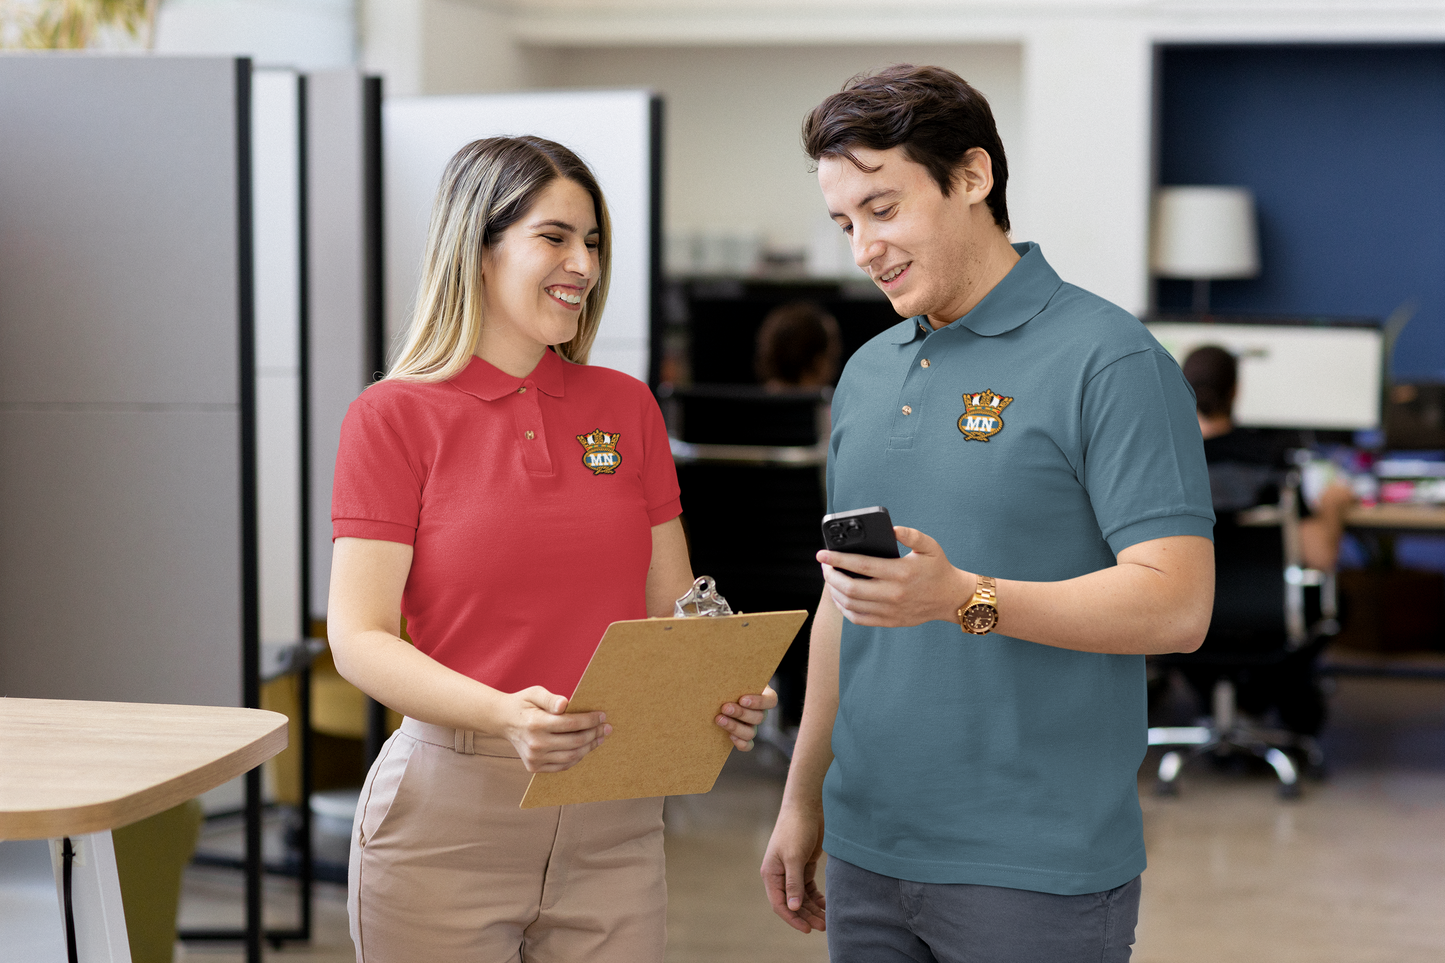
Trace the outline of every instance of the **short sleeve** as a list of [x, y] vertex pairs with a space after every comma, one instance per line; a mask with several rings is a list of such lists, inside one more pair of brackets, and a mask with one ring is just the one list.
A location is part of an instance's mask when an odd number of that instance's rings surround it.
[[1151, 348], [1128, 355], [1103, 368], [1085, 386], [1082, 403], [1084, 457], [1082, 477], [1101, 532], [1115, 555], [1133, 544], [1164, 537], [1193, 534], [1212, 539], [1214, 521], [1207, 468], [1192, 393], [1176, 362], [1161, 349]]
[[364, 394], [352, 403], [343, 422], [335, 469], [332, 504], [333, 538], [354, 537], [391, 541], [413, 546], [419, 521], [422, 490], [422, 472], [404, 440]]
[[648, 391], [643, 398], [644, 413], [641, 420], [646, 434], [643, 447], [644, 459], [642, 482], [649, 523], [653, 527], [681, 515], [680, 489], [668, 435], [662, 414], [655, 398]]

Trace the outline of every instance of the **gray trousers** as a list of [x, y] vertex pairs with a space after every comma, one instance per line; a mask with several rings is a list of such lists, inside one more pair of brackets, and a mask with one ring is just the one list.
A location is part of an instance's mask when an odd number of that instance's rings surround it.
[[826, 909], [828, 949], [833, 963], [1128, 963], [1134, 941], [1141, 887], [1138, 877], [1117, 888], [1093, 894], [1066, 896], [982, 885], [917, 883], [878, 875], [830, 855], [826, 865]]

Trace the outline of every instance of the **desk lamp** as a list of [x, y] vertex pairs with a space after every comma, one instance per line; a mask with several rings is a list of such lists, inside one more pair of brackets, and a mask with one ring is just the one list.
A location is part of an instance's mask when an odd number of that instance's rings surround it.
[[1260, 272], [1253, 196], [1247, 188], [1222, 186], [1171, 186], [1159, 188], [1155, 195], [1150, 269], [1159, 277], [1190, 279], [1194, 282], [1192, 311], [1200, 316], [1209, 314], [1209, 282], [1214, 279], [1252, 278]]

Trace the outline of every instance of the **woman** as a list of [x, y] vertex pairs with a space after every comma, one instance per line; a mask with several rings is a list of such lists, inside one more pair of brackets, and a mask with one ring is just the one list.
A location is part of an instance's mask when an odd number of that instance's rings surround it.
[[[611, 730], [604, 712], [565, 714], [568, 699], [606, 626], [614, 620], [668, 615], [693, 581], [679, 517], [678, 488], [660, 412], [646, 385], [612, 370], [585, 366], [607, 295], [611, 241], [606, 205], [593, 175], [571, 151], [548, 140], [490, 138], [467, 145], [448, 164], [434, 205], [418, 300], [403, 351], [387, 377], [352, 403], [343, 428], [333, 497], [334, 547], [328, 630], [337, 667], [352, 684], [407, 716], [372, 767], [358, 805], [349, 876], [351, 929], [359, 961], [661, 961], [665, 934], [661, 798], [519, 810], [530, 773], [565, 770], [602, 744]], [[775, 696], [769, 690], [723, 706], [715, 720], [744, 751]], [[403, 613], [412, 645], [400, 638]]]

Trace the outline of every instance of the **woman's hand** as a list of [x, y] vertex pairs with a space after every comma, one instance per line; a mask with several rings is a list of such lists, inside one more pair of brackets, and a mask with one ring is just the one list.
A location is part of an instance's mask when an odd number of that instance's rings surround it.
[[776, 706], [778, 699], [776, 692], [767, 686], [761, 694], [744, 695], [735, 703], [724, 704], [714, 722], [728, 732], [735, 747], [741, 751], [750, 751], [753, 747], [757, 729], [763, 720], [766, 711]]
[[593, 749], [599, 747], [613, 728], [605, 723], [605, 712], [566, 714], [568, 700], [537, 685], [518, 692], [505, 695], [502, 701], [502, 734], [512, 743], [529, 772], [558, 772], [570, 768]]

